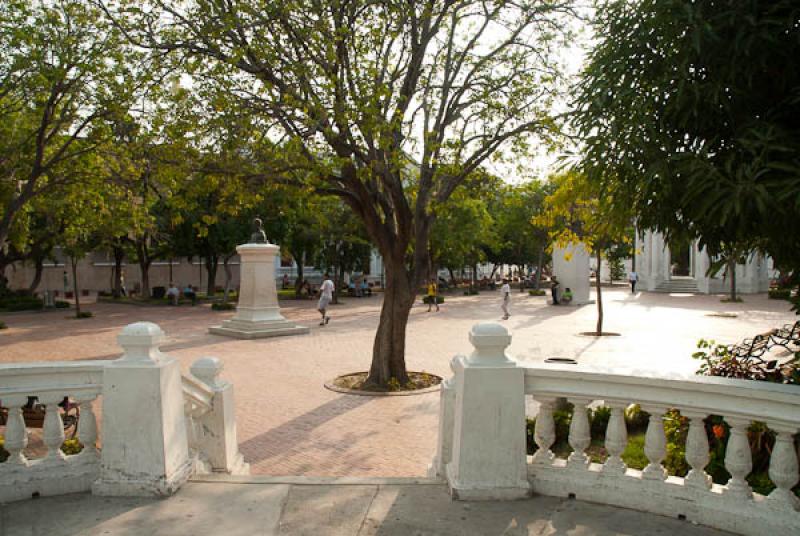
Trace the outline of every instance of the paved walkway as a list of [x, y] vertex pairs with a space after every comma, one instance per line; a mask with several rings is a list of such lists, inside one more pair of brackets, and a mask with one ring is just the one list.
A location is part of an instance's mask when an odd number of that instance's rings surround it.
[[496, 535], [579, 536], [645, 535], [720, 536], [724, 533], [674, 519], [627, 510], [550, 497], [537, 497], [521, 501], [493, 502], [452, 502], [443, 484], [364, 483], [351, 485], [299, 484], [228, 484], [195, 482], [187, 485], [175, 496], [164, 500], [98, 497], [81, 494], [25, 501], [0, 507], [0, 536], [85, 536], [104, 535], [193, 536], [214, 535], [237, 536], [280, 535], [303, 536], [345, 536], [364, 535], [399, 536], [422, 535], [483, 536]]
[[[114, 359], [121, 354], [115, 338], [124, 324], [145, 319], [160, 324], [170, 337], [163, 349], [179, 360], [185, 371], [199, 356], [214, 355], [225, 361], [224, 377], [235, 384], [240, 447], [254, 474], [334, 476], [423, 476], [435, 450], [438, 394], [382, 398], [345, 395], [325, 390], [322, 383], [340, 374], [368, 369], [381, 298], [346, 299], [345, 304], [332, 307], [333, 320], [327, 327], [317, 327], [318, 316], [311, 301], [285, 302], [284, 315], [313, 329], [310, 335], [252, 341], [241, 341], [208, 334], [206, 329], [233, 314], [213, 312], [206, 306], [173, 308], [100, 303], [88, 306], [97, 317], [80, 321], [66, 318], [66, 312], [0, 315], [10, 328], [0, 332], [0, 362], [91, 359]], [[552, 307], [541, 297], [514, 294], [511, 319], [504, 323], [515, 335], [510, 351], [517, 359], [539, 361], [551, 356], [573, 357], [584, 363], [665, 371], [693, 372], [698, 364], [690, 357], [699, 338], [710, 338], [729, 343], [797, 319], [785, 301], [767, 300], [765, 295], [746, 296], [743, 304], [722, 304], [716, 296], [675, 296], [641, 293], [634, 296], [622, 289], [604, 290], [606, 331], [620, 332], [623, 336], [598, 339], [576, 335], [595, 328], [596, 306]], [[474, 297], [449, 296], [440, 313], [427, 313], [424, 305], [413, 309], [408, 330], [407, 359], [409, 368], [450, 376], [449, 362], [453, 355], [472, 351], [466, 334], [477, 321], [500, 321], [500, 294], [487, 292]], [[736, 319], [706, 316], [718, 312], [735, 312]]]

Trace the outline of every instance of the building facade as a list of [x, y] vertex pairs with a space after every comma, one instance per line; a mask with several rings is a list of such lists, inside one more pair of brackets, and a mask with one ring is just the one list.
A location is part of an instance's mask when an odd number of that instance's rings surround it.
[[[684, 291], [711, 294], [728, 292], [731, 280], [724, 276], [724, 268], [712, 277], [707, 274], [713, 261], [705, 248], [701, 248], [697, 240], [681, 244], [668, 244], [661, 233], [646, 230], [643, 234], [636, 233], [636, 270], [639, 276], [641, 290], [653, 291]], [[767, 292], [773, 272], [771, 259], [758, 254], [752, 254], [745, 263], [736, 265], [736, 281], [737, 291], [743, 293]]]

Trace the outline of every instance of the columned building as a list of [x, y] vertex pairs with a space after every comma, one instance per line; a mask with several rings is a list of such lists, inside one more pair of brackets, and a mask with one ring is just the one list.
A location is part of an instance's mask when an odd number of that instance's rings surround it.
[[[712, 262], [705, 248], [700, 248], [698, 241], [668, 244], [661, 233], [646, 230], [642, 235], [636, 234], [636, 268], [642, 290], [673, 292], [697, 292], [707, 294], [728, 292], [731, 283], [727, 278], [723, 278], [724, 268], [713, 277], [708, 277], [707, 272]], [[769, 288], [772, 264], [770, 259], [758, 254], [752, 254], [744, 264], [737, 264], [736, 269], [737, 292], [750, 293], [766, 292]]]

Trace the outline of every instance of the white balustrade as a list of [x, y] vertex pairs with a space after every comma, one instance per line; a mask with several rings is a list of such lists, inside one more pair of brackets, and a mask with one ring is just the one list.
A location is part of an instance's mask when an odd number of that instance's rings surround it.
[[[0, 365], [0, 401], [8, 412], [5, 434], [5, 449], [11, 454], [5, 463], [0, 464], [0, 503], [29, 498], [35, 495], [55, 495], [89, 490], [99, 471], [99, 459], [95, 450], [96, 428], [89, 425], [93, 422], [92, 402], [102, 393], [104, 361], [75, 361]], [[28, 459], [24, 452], [28, 444], [28, 431], [23, 415], [23, 407], [28, 404], [29, 397], [36, 397], [39, 404], [44, 407], [44, 420], [40, 437], [46, 449], [45, 457]], [[66, 456], [60, 449], [65, 440], [64, 425], [59, 404], [65, 397], [74, 402], [82, 401], [77, 434], [77, 439], [85, 446], [81, 454]]]
[[[512, 361], [516, 367], [525, 369], [525, 395], [533, 397], [540, 405], [533, 436], [538, 449], [528, 460], [528, 480], [534, 493], [555, 496], [571, 496], [584, 500], [684, 518], [694, 522], [742, 534], [800, 534], [800, 502], [792, 490], [800, 479], [795, 439], [800, 429], [800, 388], [791, 385], [690, 375], [658, 375], [650, 372], [540, 363], [529, 364]], [[777, 435], [771, 455], [768, 475], [776, 487], [767, 497], [753, 493], [746, 479], [754, 467], [746, 430], [754, 422], [762, 422]], [[691, 468], [685, 478], [667, 474], [662, 464], [667, 454], [664, 418], [672, 410], [677, 410], [688, 423], [684, 457]], [[648, 463], [643, 470], [628, 468], [621, 458], [629, 439], [623, 411], [634, 402], [650, 415], [644, 440], [644, 450]], [[503, 428], [520, 426], [518, 419], [509, 417], [499, 409], [488, 416], [462, 415], [453, 422], [440, 421], [440, 435], [450, 437], [467, 436], [466, 428], [483, 431], [491, 430], [494, 437], [509, 433]], [[705, 469], [710, 460], [709, 438], [704, 420], [712, 415], [722, 416], [729, 428], [724, 465], [732, 477], [726, 484], [714, 484]], [[591, 440], [586, 408], [603, 404], [611, 410], [605, 436], [605, 446], [608, 456], [604, 463], [590, 463], [586, 452]], [[556, 440], [556, 430], [553, 416], [555, 400], [564, 397], [575, 406], [567, 440], [574, 450], [567, 460], [556, 458], [551, 450]], [[494, 467], [514, 467], [515, 450], [507, 448], [502, 457], [471, 452], [470, 463], [481, 464], [483, 473], [491, 473]], [[471, 399], [470, 389], [481, 385], [481, 369], [475, 368], [473, 383], [454, 382], [451, 397], [456, 400]], [[452, 440], [452, 459], [460, 459], [462, 445]], [[491, 393], [483, 392], [483, 403], [492, 404], [485, 397]], [[491, 489], [483, 489], [484, 496], [492, 496]]]
[[[194, 363], [191, 375], [182, 376], [177, 362], [157, 349], [164, 335], [156, 324], [136, 323], [125, 328], [119, 338], [126, 351], [120, 359], [112, 361], [85, 361], [0, 364], [0, 403], [7, 411], [4, 445], [10, 456], [0, 467], [0, 503], [41, 496], [88, 491], [112, 495], [139, 495], [172, 493], [185, 481], [193, 469], [200, 472], [219, 471], [245, 475], [249, 469], [238, 450], [232, 385], [218, 379], [222, 364], [216, 358], [202, 358]], [[30, 398], [35, 396], [44, 416], [41, 433], [44, 455], [36, 458], [25, 456], [30, 436], [22, 413]], [[59, 404], [66, 398], [79, 412], [76, 437], [83, 447], [79, 454], [65, 455], [61, 449], [65, 439], [64, 421]], [[95, 409], [101, 409], [104, 416], [102, 449], [98, 449], [98, 424]]]

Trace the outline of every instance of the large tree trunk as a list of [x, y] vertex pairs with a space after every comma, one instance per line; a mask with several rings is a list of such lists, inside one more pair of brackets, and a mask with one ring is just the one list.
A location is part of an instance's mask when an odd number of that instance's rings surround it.
[[451, 287], [455, 288], [457, 284], [456, 281], [454, 273], [452, 269], [448, 267], [448, 271], [450, 276]]
[[535, 275], [534, 289], [539, 290], [540, 288], [540, 282], [542, 273], [544, 256], [544, 250], [545, 248], [543, 244], [539, 249], [538, 257], [537, 262], [537, 267]]
[[395, 259], [385, 257], [386, 284], [379, 325], [374, 342], [372, 364], [366, 384], [385, 386], [392, 378], [403, 385], [408, 382], [405, 360], [405, 343], [406, 329], [410, 312], [415, 298], [415, 285], [411, 283], [411, 276], [403, 258]]
[[141, 276], [141, 296], [144, 298], [149, 298], [151, 294], [150, 293], [149, 274], [150, 262], [140, 260], [139, 264]]
[[596, 255], [597, 260], [596, 281], [597, 306], [598, 312], [596, 333], [599, 337], [602, 333], [603, 323], [603, 306], [602, 302], [601, 279], [600, 273], [601, 271], [602, 256], [599, 249]]
[[297, 277], [295, 283], [295, 294], [296, 298], [300, 298], [304, 279], [304, 275], [303, 266], [304, 262], [303, 255], [297, 256], [292, 254], [293, 257], [297, 266]]
[[78, 282], [77, 273], [77, 268], [78, 260], [74, 257], [70, 257], [72, 274], [73, 280], [73, 291], [75, 300], [75, 304], [76, 318], [80, 318], [81, 311], [80, 308], [80, 290]]
[[219, 259], [217, 255], [207, 255], [205, 258], [205, 265], [208, 276], [206, 296], [211, 297], [215, 295], [216, 277]]
[[[223, 303], [227, 303], [229, 299], [230, 283], [232, 279], [232, 274], [231, 269], [229, 263], [231, 256], [225, 256], [223, 259], [223, 267], [225, 276], [225, 280], [223, 298]], [[170, 262], [170, 268], [171, 266], [171, 260]]]
[[122, 293], [122, 263], [124, 256], [124, 252], [122, 248], [118, 247], [113, 247], [114, 263], [114, 277], [113, 290], [112, 294], [114, 298], [120, 298]]
[[730, 275], [730, 302], [737, 302], [736, 273], [736, 262], [735, 258], [728, 261], [728, 271]]
[[41, 282], [43, 271], [43, 267], [44, 257], [40, 256], [36, 256], [34, 260], [35, 270], [34, 276], [32, 281], [29, 286], [29, 291], [32, 295], [36, 290]]

